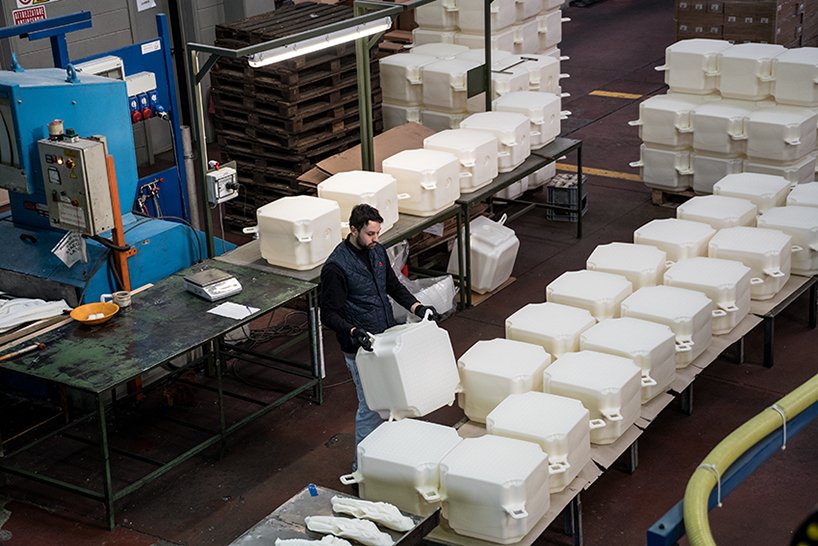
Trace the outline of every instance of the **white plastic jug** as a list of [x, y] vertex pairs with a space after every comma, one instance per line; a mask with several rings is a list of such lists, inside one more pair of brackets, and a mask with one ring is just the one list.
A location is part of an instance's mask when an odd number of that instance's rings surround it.
[[632, 283], [633, 291], [645, 286], [654, 286], [662, 283], [662, 279], [666, 268], [667, 256], [665, 252], [653, 246], [614, 242], [606, 245], [599, 245], [591, 254], [586, 262], [586, 269], [615, 274], [623, 276]]
[[552, 56], [526, 53], [517, 57], [522, 61], [521, 66], [527, 69], [530, 75], [529, 84], [529, 90], [560, 95], [559, 85], [562, 78], [567, 78], [569, 74], [562, 74], [560, 71], [560, 59]]
[[423, 103], [427, 108], [446, 112], [458, 113], [467, 111], [467, 74], [469, 70], [479, 67], [481, 63], [457, 58], [441, 59], [423, 66]]
[[508, 339], [497, 338], [492, 340], [480, 340], [462, 355], [458, 361], [462, 391], [458, 396], [459, 404], [468, 418], [484, 424], [488, 414], [509, 395], [542, 390], [542, 372], [551, 362], [551, 358], [542, 346]]
[[420, 216], [431, 216], [453, 205], [460, 195], [460, 162], [454, 154], [435, 150], [416, 149], [414, 150], [405, 150], [383, 160], [382, 165], [383, 172], [394, 177], [397, 182], [397, 189], [400, 194], [408, 194], [407, 198], [400, 200], [398, 206], [400, 212]]
[[718, 57], [719, 78], [718, 85], [720, 93], [725, 97], [750, 101], [762, 100], [772, 95], [772, 69], [773, 59], [787, 50], [784, 46], [776, 44], [753, 43], [736, 44], [719, 52]]
[[708, 256], [708, 243], [716, 232], [709, 224], [671, 218], [669, 219], [656, 219], [637, 229], [634, 233], [634, 243], [654, 246], [666, 252], [668, 261], [676, 262], [696, 256]]
[[779, 230], [750, 227], [736, 227], [720, 230], [709, 242], [709, 257], [740, 261], [751, 269], [751, 276], [763, 280], [751, 285], [751, 298], [755, 300], [771, 299], [784, 285], [789, 278], [791, 269], [791, 257], [793, 251], [802, 251], [800, 247], [793, 246], [791, 236]]
[[809, 183], [799, 184], [794, 186], [787, 199], [787, 206], [797, 206], [818, 207], [818, 182], [807, 182]]
[[579, 335], [597, 322], [588, 310], [549, 302], [528, 304], [507, 318], [505, 322], [505, 332], [506, 338], [540, 345], [555, 358], [565, 353], [579, 350]]
[[702, 292], [664, 285], [660, 286], [640, 288], [622, 303], [622, 316], [645, 320], [669, 326], [676, 336], [676, 368], [682, 368], [688, 365], [706, 350], [712, 340], [712, 301]]
[[[388, 231], [397, 221], [399, 216], [398, 207], [397, 181], [389, 174], [366, 171], [348, 171], [335, 174], [317, 185], [317, 191], [319, 197], [335, 201], [339, 204], [341, 211], [341, 216], [346, 222], [349, 218], [352, 208], [359, 204], [366, 203], [377, 209], [383, 219], [381, 226], [381, 233]], [[341, 234], [345, 237], [349, 232], [349, 228], [345, 226]]]
[[691, 115], [692, 146], [697, 153], [715, 155], [723, 157], [737, 157], [745, 152], [747, 139], [746, 126], [746, 119], [750, 113], [760, 108], [758, 104], [751, 102], [736, 100], [720, 100], [701, 103], [694, 108]]
[[408, 106], [418, 106], [423, 104], [422, 80], [422, 73], [423, 67], [436, 61], [435, 56], [421, 55], [411, 52], [402, 54], [391, 55], [380, 60], [380, 79], [383, 92], [383, 100], [387, 103], [393, 103]]
[[488, 416], [486, 420], [487, 432], [492, 435], [502, 436], [539, 444], [543, 452], [547, 453], [551, 470], [550, 481], [550, 493], [558, 493], [565, 489], [590, 461], [590, 432], [592, 427], [596, 428], [604, 425], [604, 421], [590, 422], [590, 413], [579, 400], [545, 393], [535, 391], [518, 394], [511, 394], [496, 407]]
[[449, 452], [440, 465], [441, 495], [443, 499], [443, 515], [453, 530], [459, 534], [501, 544], [510, 544], [520, 541], [545, 514], [550, 506], [548, 457], [537, 444], [500, 436], [486, 435], [481, 437], [465, 439]]
[[739, 173], [724, 177], [713, 186], [713, 194], [744, 199], [752, 202], [757, 206], [758, 214], [763, 214], [771, 208], [785, 206], [792, 185], [784, 177], [754, 173]]
[[635, 421], [641, 410], [642, 371], [631, 359], [593, 351], [584, 350], [579, 352], [564, 354], [545, 370], [543, 376], [543, 392], [577, 399], [589, 410], [591, 419], [604, 421], [605, 426], [591, 430], [590, 437], [591, 443], [604, 445], [612, 443], [624, 433]]
[[420, 417], [454, 402], [456, 392], [459, 388], [459, 378], [456, 362], [448, 333], [429, 318], [416, 323], [394, 326], [381, 333], [372, 336], [372, 352], [359, 349], [356, 360], [363, 390], [368, 406], [384, 418], [397, 419], [408, 417]]
[[549, 93], [525, 91], [506, 94], [494, 100], [492, 104], [493, 110], [504, 112], [514, 112], [527, 116], [530, 121], [530, 144], [532, 149], [537, 149], [553, 141], [560, 134], [560, 120], [569, 113], [560, 110], [561, 100], [559, 96]]
[[[495, 222], [483, 216], [478, 217], [470, 222], [471, 287], [473, 291], [482, 294], [495, 290], [509, 278], [515, 263], [520, 244], [513, 229], [504, 226], [505, 215]], [[460, 265], [457, 252], [458, 246], [455, 244], [450, 255], [447, 272], [453, 274], [458, 274]]]
[[359, 496], [365, 500], [388, 502], [407, 512], [423, 516], [429, 515], [440, 506], [440, 487], [439, 464], [448, 453], [462, 441], [454, 428], [414, 419], [406, 419], [398, 421], [384, 422], [379, 426], [358, 445], [357, 452], [358, 468], [355, 473], [341, 477], [341, 481], [346, 485], [359, 483]]
[[530, 120], [522, 114], [505, 112], [486, 112], [471, 115], [461, 122], [461, 128], [490, 132], [498, 138], [498, 171], [502, 173], [509, 172], [521, 164], [530, 154]]
[[649, 401], [659, 394], [667, 391], [676, 376], [676, 350], [675, 335], [667, 325], [626, 317], [601, 322], [580, 335], [580, 349], [594, 351], [632, 359], [642, 372], [641, 400], [643, 404]]
[[498, 147], [497, 138], [492, 134], [482, 131], [476, 131], [465, 129], [454, 129], [439, 132], [424, 139], [424, 148], [452, 153], [458, 157], [461, 171], [460, 186], [460, 193], [472, 192], [491, 182], [498, 174]]
[[677, 219], [694, 221], [708, 224], [716, 230], [739, 226], [746, 226], [755, 227], [757, 212], [757, 207], [749, 200], [719, 195], [711, 195], [694, 197], [677, 207]]
[[774, 207], [758, 218], [758, 227], [779, 230], [792, 237], [792, 244], [802, 249], [792, 254], [791, 263], [791, 272], [796, 275], [811, 276], [818, 274], [818, 208], [803, 206]]
[[751, 269], [737, 261], [705, 257], [695, 257], [678, 263], [671, 267], [664, 276], [665, 285], [703, 292], [713, 302], [712, 319], [712, 335], [720, 335], [728, 333], [750, 312], [751, 284], [762, 282], [759, 278], [751, 278]]
[[550, 302], [573, 306], [586, 309], [599, 321], [620, 316], [620, 305], [633, 291], [633, 284], [623, 276], [599, 271], [581, 270], [565, 272], [546, 286], [546, 300]]
[[309, 270], [321, 265], [341, 240], [341, 217], [340, 208], [337, 202], [310, 196], [291, 196], [281, 198], [257, 209], [257, 227], [244, 229], [245, 233], [259, 233], [261, 256], [273, 265], [298, 270]]

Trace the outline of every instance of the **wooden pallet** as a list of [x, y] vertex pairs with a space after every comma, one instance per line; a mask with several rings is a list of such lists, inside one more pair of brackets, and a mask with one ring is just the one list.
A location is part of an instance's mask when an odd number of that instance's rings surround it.
[[[247, 45], [261, 43], [318, 28], [333, 23], [353, 18], [353, 9], [350, 7], [306, 2], [279, 8], [273, 11], [230, 23], [216, 25], [216, 45], [234, 42]], [[228, 44], [222, 47], [233, 47]]]
[[654, 205], [672, 208], [676, 208], [690, 198], [696, 195], [692, 190], [686, 190], [678, 192], [673, 192], [665, 190], [652, 189], [652, 202]]

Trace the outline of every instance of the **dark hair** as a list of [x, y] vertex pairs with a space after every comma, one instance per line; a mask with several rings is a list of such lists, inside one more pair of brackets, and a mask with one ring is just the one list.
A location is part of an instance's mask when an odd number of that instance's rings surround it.
[[354, 227], [356, 231], [360, 231], [364, 227], [371, 221], [383, 223], [383, 219], [377, 209], [365, 203], [354, 206], [351, 212], [349, 221], [350, 227]]

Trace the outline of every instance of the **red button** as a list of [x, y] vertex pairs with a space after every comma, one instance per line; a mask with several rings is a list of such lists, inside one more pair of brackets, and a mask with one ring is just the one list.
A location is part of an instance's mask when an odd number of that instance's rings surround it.
[[141, 121], [142, 121], [142, 114], [138, 111], [133, 111], [132, 114], [132, 123], [137, 123]]

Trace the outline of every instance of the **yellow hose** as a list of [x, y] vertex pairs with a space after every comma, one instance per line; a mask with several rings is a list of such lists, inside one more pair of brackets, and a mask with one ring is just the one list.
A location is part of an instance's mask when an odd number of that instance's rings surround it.
[[[722, 477], [732, 463], [746, 451], [767, 436], [782, 426], [782, 415], [771, 406], [734, 431], [713, 449], [702, 461], [702, 465], [714, 465], [718, 472]], [[683, 506], [686, 533], [691, 546], [716, 546], [710, 530], [708, 515], [708, 499], [713, 489], [717, 484], [717, 475], [709, 468], [700, 465], [693, 474], [686, 488]], [[783, 412], [788, 421], [794, 418], [818, 400], [818, 374], [777, 402], [776, 406]]]

